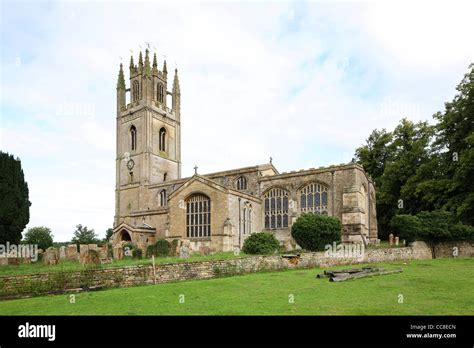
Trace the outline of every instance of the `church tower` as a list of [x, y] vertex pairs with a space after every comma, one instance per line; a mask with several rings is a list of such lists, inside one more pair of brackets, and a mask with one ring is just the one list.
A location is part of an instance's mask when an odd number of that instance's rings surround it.
[[116, 204], [115, 225], [119, 224], [121, 218], [142, 210], [149, 209], [146, 196], [146, 187], [181, 178], [181, 140], [180, 117], [180, 90], [177, 69], [175, 71], [171, 93], [168, 89], [168, 73], [166, 59], [159, 71], [156, 52], [153, 56], [153, 62], [150, 62], [150, 51], [146, 48], [144, 60], [141, 50], [136, 65], [132, 54], [129, 67], [129, 85], [127, 89], [122, 63], [120, 66], [117, 83], [116, 156]]

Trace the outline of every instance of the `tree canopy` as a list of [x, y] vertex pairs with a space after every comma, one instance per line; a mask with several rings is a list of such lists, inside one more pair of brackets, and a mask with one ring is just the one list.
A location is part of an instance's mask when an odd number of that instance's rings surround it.
[[1, 245], [7, 242], [18, 244], [22, 237], [22, 232], [28, 223], [30, 218], [29, 211], [31, 204], [29, 200], [29, 193], [28, 186], [25, 180], [20, 159], [15, 159], [13, 155], [6, 153], [0, 151], [0, 241]]
[[445, 110], [433, 115], [434, 126], [424, 122], [415, 123], [404, 118], [392, 132], [388, 132], [384, 129], [373, 131], [367, 139], [366, 144], [356, 149], [355, 154], [357, 161], [375, 181], [377, 192], [377, 211], [380, 235], [386, 237], [390, 232], [390, 221], [396, 214], [416, 214], [422, 211], [445, 210], [453, 213], [457, 220], [470, 225], [474, 225], [474, 64], [471, 64], [468, 72], [457, 87], [458, 93], [451, 102], [445, 103]]
[[74, 236], [71, 242], [77, 244], [94, 244], [99, 243], [98, 235], [97, 235], [93, 229], [89, 229], [85, 226], [78, 224], [74, 233]]
[[43, 226], [37, 227], [29, 228], [27, 232], [25, 233], [24, 242], [28, 244], [37, 244], [39, 248], [44, 250], [53, 245], [53, 236], [51, 230], [48, 228]]

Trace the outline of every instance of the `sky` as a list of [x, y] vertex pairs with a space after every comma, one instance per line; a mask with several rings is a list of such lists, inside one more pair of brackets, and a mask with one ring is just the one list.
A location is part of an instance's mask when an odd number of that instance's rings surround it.
[[77, 224], [87, 225], [103, 237], [107, 228], [112, 227], [114, 214], [115, 162], [116, 83], [120, 61], [128, 68], [131, 52], [136, 56], [150, 44], [151, 52], [156, 51], [160, 67], [166, 57], [169, 71], [178, 68], [181, 90], [182, 152], [183, 176], [191, 176], [197, 164], [200, 174], [266, 163], [271, 155], [276, 168], [282, 172], [349, 162], [374, 128], [393, 130], [401, 118], [406, 117], [413, 121], [428, 120], [456, 95], [455, 88], [474, 59], [472, 16], [474, 5], [473, 1], [294, 1], [153, 1], [142, 2], [110, 1], [18, 1], [0, 0], [0, 150], [19, 156], [29, 186], [31, 206], [29, 227], [44, 226], [50, 227], [57, 242], [70, 240]]

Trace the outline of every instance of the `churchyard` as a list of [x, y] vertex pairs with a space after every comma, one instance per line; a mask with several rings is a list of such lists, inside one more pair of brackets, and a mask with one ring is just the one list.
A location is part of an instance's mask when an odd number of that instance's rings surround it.
[[[389, 270], [401, 268], [404, 272], [376, 277], [340, 282], [330, 282], [326, 279], [319, 279], [315, 276], [322, 272], [321, 268], [287, 270], [288, 271], [256, 273], [208, 280], [196, 280], [154, 285], [140, 286], [74, 294], [53, 295], [14, 300], [0, 301], [0, 313], [4, 315], [388, 315], [474, 315], [474, 297], [471, 292], [474, 287], [474, 260], [470, 258], [440, 258], [442, 259], [401, 261], [359, 265], [358, 267], [373, 265]], [[347, 266], [331, 267], [335, 269], [347, 268]]]

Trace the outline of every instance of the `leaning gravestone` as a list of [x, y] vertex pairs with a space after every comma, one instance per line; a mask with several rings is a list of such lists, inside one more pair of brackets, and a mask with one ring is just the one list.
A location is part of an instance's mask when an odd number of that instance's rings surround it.
[[97, 250], [89, 249], [83, 254], [81, 254], [81, 263], [84, 264], [99, 264], [101, 263], [100, 256], [99, 252]]
[[50, 246], [43, 254], [43, 262], [48, 265], [56, 265], [58, 262], [59, 258], [59, 254], [57, 248], [51, 247]]

